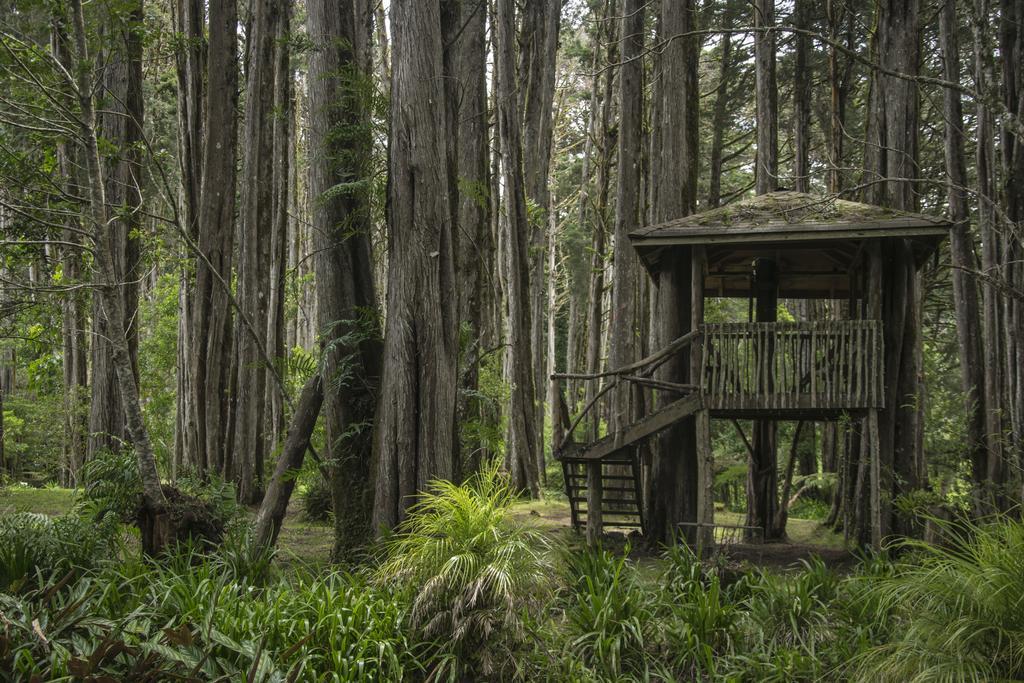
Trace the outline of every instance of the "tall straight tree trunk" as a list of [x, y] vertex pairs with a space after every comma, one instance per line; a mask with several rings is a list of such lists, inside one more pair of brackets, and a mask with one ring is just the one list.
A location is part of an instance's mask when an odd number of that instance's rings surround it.
[[91, 70], [84, 15], [81, 0], [70, 0], [74, 27], [76, 88], [80, 109], [79, 119], [87, 181], [88, 213], [94, 247], [94, 264], [95, 296], [106, 326], [112, 368], [124, 406], [124, 417], [131, 444], [135, 452], [142, 486], [145, 519], [142, 523], [142, 546], [147, 553], [156, 554], [169, 539], [166, 532], [169, 522], [152, 444], [144, 422], [135, 370], [133, 366], [123, 299], [124, 295], [114, 261], [122, 249], [116, 224], [110, 222], [103, 164], [99, 151], [97, 119], [90, 76]]
[[[182, 177], [181, 181], [180, 214], [184, 229], [193, 241], [198, 237], [198, 212], [202, 178], [203, 106], [206, 47], [205, 42], [205, 15], [203, 3], [196, 0], [177, 0], [174, 15], [176, 30], [184, 38], [176, 56], [176, 67], [178, 86], [178, 159]], [[190, 330], [194, 289], [192, 270], [187, 258], [183, 258], [179, 281], [178, 360], [176, 367], [176, 417], [172, 463], [172, 477], [184, 466], [194, 470], [194, 463], [185, 461], [198, 453], [195, 425], [189, 422], [194, 416], [194, 411], [189, 404], [194, 395], [188, 361], [195, 355], [191, 345], [193, 336]]]
[[[658, 175], [653, 198], [653, 219], [659, 222], [687, 216], [696, 209], [699, 107], [698, 74], [699, 41], [693, 36], [670, 41], [661, 57], [660, 88], [651, 95], [660, 99], [661, 125], [657, 132], [662, 146], [656, 157], [660, 162], [651, 170]], [[648, 503], [649, 542], [653, 545], [674, 542], [679, 522], [696, 522], [698, 487], [696, 420], [691, 417], [668, 428], [661, 437], [651, 465], [651, 494]], [[674, 249], [671, 261], [678, 266], [664, 270], [659, 274], [658, 293], [659, 317], [662, 321], [659, 348], [689, 331], [692, 323], [692, 289], [691, 254], [688, 248]], [[662, 3], [659, 35], [667, 38], [696, 30], [696, 9], [693, 0]], [[659, 369], [658, 378], [684, 384], [690, 381], [689, 352], [679, 354]], [[660, 406], [675, 398], [667, 392], [660, 392]], [[674, 327], [665, 322], [679, 321]]]
[[[943, 88], [945, 135], [945, 159], [949, 182], [947, 193], [950, 217], [953, 224], [950, 247], [952, 267], [953, 295], [956, 317], [961, 373], [961, 382], [967, 418], [968, 453], [975, 487], [978, 492], [984, 484], [986, 472], [986, 431], [985, 427], [986, 401], [982, 352], [978, 286], [974, 274], [978, 266], [971, 235], [967, 191], [968, 182], [964, 149], [963, 114], [960, 93], [952, 88]], [[939, 14], [943, 69], [943, 76], [947, 81], [960, 82], [959, 29], [955, 0], [945, 0]]]
[[205, 146], [202, 157], [202, 186], [198, 215], [197, 257], [195, 263], [195, 281], [191, 327], [193, 356], [188, 361], [193, 393], [191, 424], [196, 431], [195, 440], [197, 451], [190, 459], [199, 471], [224, 475], [228, 444], [229, 398], [228, 394], [232, 332], [232, 314], [228, 289], [231, 281], [235, 229], [238, 77], [236, 0], [210, 0], [207, 63], [207, 95], [204, 112]]
[[[307, 33], [314, 48], [309, 58], [309, 187], [312, 197], [312, 224], [316, 238], [316, 282], [321, 335], [326, 458], [330, 468], [335, 520], [335, 560], [351, 559], [351, 553], [372, 539], [371, 523], [373, 495], [371, 482], [372, 440], [375, 399], [381, 372], [381, 345], [370, 241], [371, 221], [368, 191], [361, 189], [370, 172], [370, 139], [369, 112], [362, 85], [373, 76], [366, 70], [369, 36], [357, 22], [356, 1], [310, 0], [307, 4]], [[351, 186], [346, 192], [332, 192], [337, 186]]]
[[[458, 147], [458, 180], [465, 187], [458, 195], [457, 283], [458, 319], [468, 325], [469, 346], [461, 349], [460, 388], [458, 403], [458, 424], [463, 424], [479, 406], [473, 397], [478, 388], [479, 364], [484, 345], [484, 311], [491, 305], [484, 286], [490, 252], [489, 181], [488, 113], [486, 73], [486, 36], [487, 4], [480, 2], [461, 2], [461, 26], [462, 30], [454, 45], [457, 81], [460, 91], [457, 125]], [[480, 443], [458, 444], [460, 452], [458, 462], [459, 474], [469, 474], [469, 460], [476, 463], [482, 447]], [[462, 452], [463, 446], [469, 449], [468, 453]]]
[[[69, 487], [77, 486], [80, 469], [86, 455], [88, 428], [88, 412], [86, 406], [89, 388], [88, 382], [87, 297], [82, 290], [73, 290], [66, 293], [61, 301], [62, 317], [64, 437], [62, 447], [62, 484]], [[77, 216], [69, 215], [65, 220], [65, 228], [62, 232], [60, 252], [63, 283], [72, 286], [82, 284], [85, 278], [84, 249], [78, 246], [82, 242], [80, 221]], [[57, 149], [57, 159], [64, 182], [63, 190], [70, 196], [81, 196], [85, 189], [81, 187], [80, 156], [77, 146], [69, 142], [61, 142]], [[70, 73], [74, 69], [64, 17], [55, 14], [51, 28], [51, 54]], [[70, 103], [73, 97], [69, 89], [66, 100]]]
[[[113, 219], [110, 227], [112, 239], [112, 275], [119, 289], [130, 365], [137, 381], [137, 315], [139, 292], [139, 243], [142, 171], [139, 145], [142, 139], [143, 104], [142, 85], [142, 29], [143, 13], [141, 0], [135, 0], [114, 10], [107, 16], [105, 30], [111, 34], [109, 52], [106, 56], [99, 118], [100, 134], [113, 152], [105, 159], [104, 196]], [[109, 329], [99, 301], [94, 298], [92, 345], [92, 393], [89, 426], [88, 458], [93, 457], [99, 450], [119, 450], [128, 437], [120, 385], [116, 377], [110, 337], [118, 332]]]
[[[275, 28], [272, 183], [273, 195], [270, 240], [270, 266], [267, 293], [267, 317], [265, 323], [265, 347], [272, 360], [279, 361], [280, 377], [286, 376], [287, 352], [285, 341], [285, 286], [287, 251], [286, 246], [290, 181], [290, 169], [294, 162], [290, 155], [291, 121], [294, 104], [290, 54], [291, 4], [286, 2]], [[284, 422], [285, 398], [282, 385], [278, 381], [279, 377], [268, 373], [266, 379], [264, 403], [267, 411], [266, 424], [264, 431], [264, 453], [273, 453], [281, 438]]]
[[514, 0], [497, 0], [495, 24], [499, 135], [501, 146], [506, 222], [506, 251], [507, 337], [511, 391], [506, 462], [510, 472], [522, 471], [522, 484], [535, 499], [540, 494], [537, 450], [538, 444], [536, 417], [531, 325], [531, 292], [529, 280], [529, 224], [527, 215], [519, 108], [515, 95], [514, 42]]
[[252, 505], [260, 500], [267, 434], [271, 415], [264, 396], [268, 379], [267, 357], [275, 350], [267, 347], [266, 323], [270, 316], [268, 291], [271, 281], [272, 254], [275, 199], [274, 139], [275, 119], [275, 44], [280, 33], [278, 25], [285, 20], [286, 6], [273, 0], [254, 0], [248, 36], [247, 77], [244, 130], [241, 137], [243, 149], [240, 220], [238, 234], [237, 297], [241, 314], [236, 321], [234, 340], [236, 347], [234, 362], [235, 371], [233, 443], [228, 474], [236, 484], [239, 502]]
[[538, 471], [543, 477], [544, 467], [543, 428], [545, 411], [540, 392], [545, 385], [544, 336], [545, 249], [552, 245], [545, 245], [551, 204], [548, 186], [553, 132], [553, 100], [555, 85], [555, 71], [562, 2], [557, 0], [526, 0], [521, 24], [519, 80], [523, 85], [520, 89], [520, 113], [522, 117], [523, 161], [525, 197], [539, 209], [529, 226], [528, 247], [529, 265], [530, 335], [533, 354], [534, 388], [537, 393], [531, 400], [534, 405], [537, 443], [534, 448]]
[[[1024, 287], [1024, 267], [1020, 264], [1024, 254], [1019, 234], [1024, 220], [1024, 136], [1010, 121], [1020, 121], [1024, 110], [1024, 67], [1020, 66], [1024, 55], [1024, 9], [1019, 1], [1001, 0], [999, 46], [1003, 101], [1008, 116], [1004, 116], [1001, 132], [1002, 170], [1002, 197], [1010, 230], [1003, 230], [1005, 249], [1005, 279], [1017, 291]], [[1005, 457], [1019, 468], [1024, 462], [1024, 356], [1024, 306], [1018, 297], [1008, 296], [1005, 300], [1005, 326], [1007, 330], [1007, 383], [1009, 391], [1006, 404], [1010, 414], [1011, 452]], [[1006, 487], [1010, 480], [1011, 469], [1008, 462], [993, 459], [990, 463], [994, 484], [1001, 486], [996, 502], [1003, 508], [1012, 504], [1013, 496]], [[1024, 477], [1016, 476], [1018, 486], [1024, 486]]]
[[[643, 116], [643, 92], [644, 0], [625, 0], [620, 35], [620, 53], [622, 60], [619, 76], [618, 180], [614, 234], [612, 300], [610, 310], [609, 365], [614, 368], [622, 367], [636, 360], [638, 355], [639, 299], [639, 264], [637, 256], [629, 244], [628, 234], [639, 227], [641, 206], [641, 156]], [[610, 420], [611, 429], [624, 429], [639, 416], [641, 393], [628, 383], [616, 390]], [[600, 509], [600, 493], [591, 483], [600, 486], [601, 464], [591, 464], [593, 482], [588, 482], [588, 510], [592, 511]], [[592, 544], [597, 542], [602, 531], [600, 516], [588, 511], [587, 537]]]
[[[778, 189], [778, 112], [776, 74], [776, 45], [774, 0], [757, 0], [754, 4], [754, 26], [763, 30], [755, 33], [754, 48], [755, 59], [757, 147], [755, 173], [755, 188], [758, 195]], [[746, 525], [753, 527], [762, 527], [765, 538], [773, 538], [781, 531], [775, 528], [777, 503], [777, 423], [772, 420], [754, 420], [751, 438], [752, 454], [747, 483], [747, 508]], [[766, 283], [757, 294], [757, 322], [772, 322], [776, 319], [777, 283]]]
[[[987, 490], [982, 492], [983, 504], [987, 511], [998, 505], [998, 494], [995, 489], [1003, 480], [1005, 419], [1006, 387], [1003, 370], [1005, 339], [1000, 333], [1004, 324], [998, 287], [992, 278], [1005, 278], [1005, 273], [1001, 272], [1000, 236], [996, 220], [997, 212], [995, 178], [996, 170], [994, 121], [991, 108], [984, 103], [979, 103], [977, 114], [977, 139], [975, 165], [978, 195], [977, 225], [981, 241], [981, 271], [986, 277], [982, 289], [982, 317], [984, 393], [985, 399], [985, 427], [988, 453], [984, 478]], [[977, 0], [973, 13], [973, 35], [975, 88], [982, 93], [993, 83], [991, 43], [988, 26], [990, 4], [985, 0]]]
[[[608, 198], [615, 130], [612, 121], [613, 89], [618, 58], [615, 21], [618, 10], [617, 0], [611, 0], [606, 7], [604, 26], [605, 43], [607, 47], [607, 64], [604, 73], [600, 113], [599, 155], [595, 180], [596, 189], [592, 220], [593, 230], [590, 281], [588, 291], [586, 358], [586, 373], [593, 374], [599, 371], [603, 358], [603, 344], [606, 242], [608, 230]], [[585, 384], [584, 404], [589, 404], [598, 391], [597, 382], [591, 381]], [[599, 423], [595, 419], [588, 427], [590, 438], [597, 439]]]
[[[810, 192], [810, 161], [809, 157], [812, 96], [812, 75], [809, 63], [811, 44], [810, 36], [799, 32], [795, 37], [796, 45], [795, 49], [793, 103], [793, 131], [794, 159], [793, 164], [794, 188], [799, 192]], [[810, 28], [810, 0], [795, 0], [793, 21], [797, 29], [807, 30]]]
[[[723, 165], [724, 143], [725, 131], [729, 117], [728, 105], [729, 101], [729, 76], [732, 70], [732, 35], [724, 31], [719, 40], [719, 58], [720, 62], [719, 77], [719, 83], [716, 91], [714, 108], [712, 118], [712, 137], [710, 155], [708, 208], [717, 208], [721, 202], [721, 185]], [[654, 153], [660, 153], [659, 149]]]
[[450, 133], [444, 108], [441, 13], [438, 0], [394, 0], [390, 5], [393, 46], [392, 106], [389, 172], [389, 249], [388, 286], [382, 381], [374, 441], [376, 470], [373, 527], [378, 530], [393, 527], [404, 518], [406, 508], [433, 479], [453, 476], [452, 448], [456, 402], [457, 334], [454, 261], [445, 136]]
[[773, 191], [778, 188], [778, 114], [776, 72], [775, 0], [754, 0], [754, 27], [758, 29], [754, 37], [754, 53], [756, 88], [757, 151], [755, 173], [756, 190], [759, 195]]

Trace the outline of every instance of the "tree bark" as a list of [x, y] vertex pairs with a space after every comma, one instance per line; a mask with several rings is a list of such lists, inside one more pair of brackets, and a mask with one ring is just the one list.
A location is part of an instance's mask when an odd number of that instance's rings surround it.
[[[793, 165], [794, 187], [797, 192], [810, 192], [810, 135], [813, 77], [809, 61], [811, 45], [811, 38], [803, 33], [799, 33], [794, 37], [795, 43], [793, 98], [793, 136], [794, 156]], [[796, 28], [806, 31], [810, 29], [810, 0], [795, 0], [793, 20]]]
[[[111, 38], [110, 52], [104, 56], [105, 64], [101, 100], [98, 116], [99, 133], [110, 145], [111, 154], [104, 160], [104, 195], [111, 221], [111, 285], [119, 288], [130, 366], [137, 382], [138, 377], [137, 358], [138, 334], [136, 325], [139, 293], [139, 233], [142, 225], [140, 184], [143, 178], [139, 145], [142, 139], [143, 104], [142, 89], [142, 1], [135, 1], [110, 12], [105, 29], [119, 38]], [[92, 394], [90, 408], [88, 458], [103, 450], [119, 450], [129, 437], [120, 385], [114, 366], [114, 352], [109, 339], [118, 332], [109, 328], [98, 298], [94, 298], [92, 345]]]
[[[978, 286], [974, 274], [978, 266], [971, 234], [967, 192], [968, 182], [964, 149], [963, 114], [960, 93], [950, 88], [943, 88], [945, 136], [944, 154], [948, 178], [947, 196], [952, 224], [950, 250], [952, 266], [953, 300], [956, 316], [962, 387], [967, 418], [967, 450], [976, 492], [984, 485], [986, 470], [986, 401], [982, 352]], [[944, 0], [939, 16], [943, 67], [943, 76], [947, 81], [960, 82], [959, 30], [955, 0]]]
[[197, 247], [191, 328], [193, 356], [188, 360], [193, 392], [191, 426], [196, 430], [195, 441], [197, 450], [189, 459], [199, 471], [227, 475], [225, 465], [228, 461], [229, 379], [232, 344], [232, 314], [228, 288], [231, 278], [235, 231], [238, 77], [236, 0], [210, 0], [207, 63], [208, 94], [204, 110], [205, 146], [202, 156], [202, 187], [199, 201]]
[[369, 37], [357, 22], [356, 1], [310, 0], [307, 4], [307, 33], [314, 48], [309, 58], [309, 188], [312, 198], [312, 225], [316, 239], [315, 274], [321, 335], [326, 457], [330, 469], [335, 523], [334, 558], [341, 561], [372, 540], [372, 425], [381, 370], [381, 346], [370, 240], [371, 222], [368, 192], [364, 188], [368, 177], [371, 145], [369, 115], [361, 84], [372, 77], [363, 66], [368, 56], [357, 51], [368, 47]]
[[[235, 326], [233, 446], [230, 456], [230, 466], [225, 468], [236, 485], [239, 502], [252, 505], [260, 500], [268, 423], [271, 416], [264, 397], [268, 376], [267, 359], [273, 349], [267, 347], [266, 323], [271, 314], [266, 293], [271, 281], [275, 186], [274, 155], [275, 45], [286, 10], [285, 4], [270, 0], [254, 0], [248, 34], [247, 80], [244, 129], [242, 135], [243, 149], [237, 275], [237, 298], [240, 310]], [[257, 327], [251, 330], [247, 320]]]
[[514, 44], [514, 0], [497, 0], [495, 24], [496, 48], [496, 73], [498, 92], [498, 115], [504, 185], [506, 220], [507, 336], [511, 391], [506, 463], [510, 472], [521, 471], [523, 475], [521, 483], [535, 499], [540, 495], [537, 450], [538, 442], [536, 417], [531, 324], [531, 296], [529, 264], [529, 227], [526, 204], [519, 108], [515, 95]]
[[389, 176], [389, 253], [387, 311], [380, 401], [374, 439], [376, 470], [373, 527], [378, 531], [396, 526], [405, 516], [405, 509], [433, 478], [451, 478], [456, 389], [457, 331], [453, 245], [445, 138], [449, 130], [444, 108], [440, 7], [437, 0], [395, 0], [391, 5], [391, 25], [393, 33], [393, 63]]
[[322, 381], [320, 374], [315, 374], [306, 382], [294, 411], [281, 453], [254, 521], [252, 542], [255, 547], [273, 547], [276, 543], [295, 484], [297, 474], [302, 465], [323, 402]]
[[778, 186], [778, 114], [776, 72], [775, 0], [754, 0], [754, 27], [767, 30], [755, 32], [754, 39], [756, 94], [757, 149], [755, 172], [756, 192], [762, 194], [774, 191]]
[[530, 334], [533, 359], [535, 395], [531, 399], [535, 411], [536, 443], [534, 449], [539, 475], [544, 475], [544, 457], [543, 430], [545, 410], [540, 391], [545, 385], [544, 334], [545, 250], [553, 247], [546, 242], [551, 199], [548, 187], [553, 133], [553, 101], [555, 86], [555, 71], [562, 0], [526, 0], [521, 24], [519, 80], [524, 86], [520, 89], [520, 113], [522, 117], [524, 188], [526, 198], [538, 209], [530, 221], [528, 235], [530, 319]]
[[[93, 85], [88, 77], [91, 71], [84, 16], [81, 0], [71, 0], [76, 57], [76, 88], [80, 111], [79, 117], [88, 184], [88, 218], [91, 223], [94, 246], [95, 291], [98, 307], [110, 336], [107, 340], [111, 354], [111, 362], [124, 407], [124, 416], [129, 436], [136, 455], [142, 485], [144, 506], [154, 521], [161, 520], [154, 527], [166, 526], [166, 501], [162, 491], [153, 448], [144, 422], [135, 371], [133, 366], [124, 313], [123, 290], [120, 286], [114, 260], [121, 247], [116, 225], [110, 223], [103, 165], [99, 151], [96, 112], [93, 97]], [[143, 543], [148, 551], [155, 552], [161, 549], [144, 536]], [[155, 537], [163, 536], [157, 527]]]
[[[458, 194], [457, 285], [459, 320], [468, 325], [469, 348], [461, 349], [461, 387], [458, 424], [463, 424], [478, 407], [472, 395], [478, 389], [479, 363], [484, 340], [484, 311], [489, 304], [484, 286], [486, 269], [490, 250], [488, 113], [486, 71], [486, 34], [487, 6], [484, 2], [466, 1], [461, 3], [461, 33], [454, 44], [457, 80], [460, 91], [458, 115], [458, 181], [461, 186]], [[459, 471], [468, 474], [462, 445], [478, 456], [482, 443], [460, 444]]]
[[[660, 126], [657, 132], [662, 148], [656, 156], [661, 162], [652, 171], [658, 174], [652, 209], [655, 221], [664, 221], [685, 216], [695, 211], [697, 186], [699, 84], [697, 71], [699, 46], [697, 37], [670, 41], [661, 58], [660, 89], [651, 96], [660, 100]], [[648, 504], [648, 541], [654, 546], [675, 541], [679, 522], [697, 522], [698, 476], [696, 421], [692, 416], [668, 428], [660, 438], [651, 465], [651, 492]], [[659, 274], [658, 305], [660, 325], [659, 347], [693, 329], [692, 257], [689, 248], [674, 248]], [[662, 4], [659, 32], [664, 38], [696, 30], [696, 8], [692, 0]], [[690, 382], [690, 354], [687, 350], [659, 368], [658, 379], [685, 384]], [[659, 404], [663, 406], [679, 397], [660, 391]]]

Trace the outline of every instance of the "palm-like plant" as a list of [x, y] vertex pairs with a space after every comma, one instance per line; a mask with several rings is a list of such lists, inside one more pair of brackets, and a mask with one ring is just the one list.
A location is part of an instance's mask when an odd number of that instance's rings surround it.
[[447, 664], [455, 676], [470, 674], [490, 675], [513, 665], [514, 650], [526, 640], [528, 617], [542, 604], [551, 589], [550, 541], [539, 529], [519, 523], [509, 513], [518, 493], [496, 468], [489, 468], [460, 485], [445, 481], [434, 481], [393, 537], [385, 542], [383, 560], [376, 573], [378, 584], [396, 586], [410, 592], [412, 626], [448, 655]]
[[949, 546], [935, 546], [919, 541], [906, 541], [907, 559], [893, 575], [865, 587], [868, 597], [878, 602], [881, 612], [891, 614], [895, 622], [891, 631], [893, 638], [857, 657], [854, 663], [856, 678], [863, 680], [914, 682], [943, 681], [1024, 680], [1024, 522], [1009, 519], [980, 526], [970, 525], [949, 534], [953, 541]]

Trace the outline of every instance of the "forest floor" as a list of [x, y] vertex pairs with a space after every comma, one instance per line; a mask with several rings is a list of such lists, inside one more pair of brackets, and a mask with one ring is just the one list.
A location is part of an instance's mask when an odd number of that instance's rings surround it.
[[[729, 561], [779, 569], [784, 569], [813, 556], [819, 557], [830, 567], [841, 569], [851, 566], [856, 558], [843, 547], [843, 538], [814, 520], [790, 518], [787, 525], [787, 542], [763, 544], [732, 543], [722, 547]], [[295, 570], [301, 567], [313, 570], [328, 563], [333, 541], [333, 529], [330, 524], [305, 521], [300, 510], [299, 497], [292, 499], [280, 536], [278, 561], [285, 570]], [[74, 504], [76, 492], [70, 489], [52, 488], [4, 487], [0, 490], [0, 517], [15, 512], [32, 512], [55, 516], [69, 511]], [[547, 499], [540, 501], [525, 501], [514, 505], [512, 516], [519, 521], [539, 526], [570, 545], [579, 545], [581, 539], [572, 533], [568, 504], [564, 500]], [[629, 541], [632, 556], [652, 570], [658, 566], [657, 555], [646, 548], [641, 539], [609, 528], [608, 542], [611, 547], [624, 547]], [[734, 526], [742, 523], [742, 514], [716, 509], [716, 522]]]

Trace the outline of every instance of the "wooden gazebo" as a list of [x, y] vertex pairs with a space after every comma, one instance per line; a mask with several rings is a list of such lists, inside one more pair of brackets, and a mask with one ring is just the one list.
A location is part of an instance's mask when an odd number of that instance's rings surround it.
[[[644, 360], [594, 376], [554, 375], [552, 381], [567, 379], [601, 382], [601, 389], [570, 425], [559, 419], [553, 450], [562, 462], [575, 526], [579, 527], [598, 517], [587, 510], [600, 510], [603, 524], [644, 526], [637, 448], [643, 440], [687, 419], [696, 431], [696, 446], [695, 519], [688, 521], [708, 544], [713, 539], [713, 460], [710, 441], [711, 418], [754, 419], [752, 475], [766, 491], [775, 486], [774, 420], [834, 420], [844, 415], [863, 421], [870, 466], [872, 530], [881, 529], [880, 463], [889, 463], [893, 414], [884, 409], [896, 402], [894, 368], [898, 368], [904, 330], [908, 324], [907, 309], [893, 292], [902, 289], [948, 234], [948, 220], [831, 198], [782, 190], [643, 229], [630, 234], [631, 243], [658, 288], [660, 339], [673, 341]], [[848, 320], [778, 322], [776, 316], [779, 298], [848, 300]], [[706, 323], [703, 304], [708, 297], [750, 298], [747, 321]], [[641, 414], [632, 403], [637, 384], [657, 393], [656, 408]], [[601, 439], [577, 439], [578, 426], [600, 424]]]

